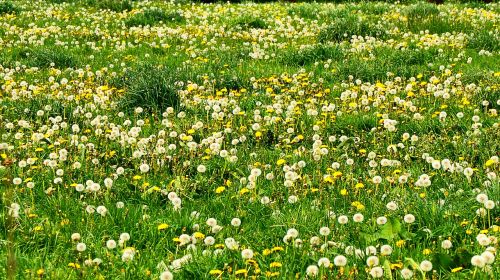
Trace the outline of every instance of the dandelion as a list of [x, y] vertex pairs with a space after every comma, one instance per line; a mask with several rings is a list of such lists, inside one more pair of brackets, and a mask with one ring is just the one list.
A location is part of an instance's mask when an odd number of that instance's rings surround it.
[[346, 265], [347, 263], [347, 259], [346, 257], [342, 255], [339, 255], [334, 258], [334, 262], [335, 266], [342, 267]]
[[392, 254], [392, 250], [393, 251], [391, 246], [389, 245], [382, 245], [380, 249], [381, 254], [385, 256]]
[[376, 266], [380, 265], [379, 264], [379, 258], [375, 256], [371, 256], [367, 258], [366, 262], [367, 266], [371, 267]]
[[378, 217], [376, 221], [377, 224], [379, 225], [383, 225], [387, 223], [387, 218], [383, 216], [382, 217]]
[[203, 173], [206, 172], [206, 167], [203, 165], [198, 165], [197, 170], [199, 173]]
[[318, 261], [318, 265], [319, 267], [323, 267], [328, 268], [330, 265], [330, 260], [328, 258], [324, 257], [325, 258], [320, 258]]
[[106, 243], [106, 247], [111, 250], [116, 248], [117, 244], [115, 240], [110, 239], [110, 241], [109, 239]]
[[383, 276], [384, 272], [382, 268], [378, 266], [374, 267], [370, 270], [370, 275], [374, 278], [381, 278]]
[[344, 215], [342, 215], [338, 217], [338, 222], [341, 224], [346, 224], [348, 221], [348, 217]]
[[311, 277], [313, 277], [317, 276], [319, 272], [319, 268], [315, 265], [312, 265], [308, 266], [306, 270], [306, 274]]
[[408, 223], [409, 224], [413, 223], [415, 220], [415, 216], [411, 214], [408, 214], [404, 216], [404, 222]]
[[449, 240], [443, 240], [441, 244], [441, 247], [446, 250], [451, 248], [452, 246], [452, 242]]
[[432, 270], [433, 266], [431, 262], [429, 261], [425, 260], [421, 262], [419, 268], [420, 266], [420, 269], [424, 272], [428, 272]]
[[411, 279], [413, 277], [413, 273], [410, 269], [406, 268], [403, 268], [400, 272], [403, 279]]
[[140, 165], [140, 169], [141, 173], [147, 173], [150, 169], [149, 165], [145, 163], [144, 163]]
[[330, 229], [327, 227], [321, 227], [319, 231], [320, 235], [324, 236], [328, 236], [330, 233]]
[[81, 239], [81, 235], [78, 233], [73, 233], [71, 236], [71, 240], [74, 241], [79, 241]]
[[160, 276], [160, 280], [172, 280], [174, 278], [172, 273], [169, 271], [166, 271], [162, 272]]
[[486, 263], [484, 258], [481, 256], [476, 255], [471, 258], [471, 264], [476, 267], [482, 268], [484, 267]]
[[233, 218], [231, 221], [231, 225], [235, 227], [239, 227], [241, 224], [241, 220], [238, 218]]
[[390, 202], [386, 205], [386, 207], [387, 209], [393, 211], [397, 210], [398, 209], [398, 205], [394, 202], [392, 201]]
[[484, 207], [489, 210], [493, 209], [495, 206], [495, 202], [491, 200], [488, 200], [484, 202]]
[[241, 253], [243, 259], [249, 259], [253, 258], [254, 253], [253, 252], [251, 249], [244, 249]]
[[78, 243], [76, 246], [76, 250], [79, 252], [84, 252], [86, 249], [86, 244], [84, 243]]
[[363, 221], [364, 220], [364, 216], [360, 213], [358, 213], [353, 216], [353, 221], [359, 223]]

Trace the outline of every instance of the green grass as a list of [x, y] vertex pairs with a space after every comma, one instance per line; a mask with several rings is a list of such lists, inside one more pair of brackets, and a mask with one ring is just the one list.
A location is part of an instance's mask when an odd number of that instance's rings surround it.
[[[415, 279], [493, 279], [499, 273], [498, 259], [484, 269], [474, 266], [472, 259], [499, 244], [479, 245], [482, 232], [494, 240], [499, 238], [500, 194], [498, 175], [500, 84], [497, 20], [500, 10], [498, 4], [450, 2], [440, 6], [419, 1], [385, 2], [363, 1], [242, 3], [174, 1], [63, 0], [25, 1], [1, 1], [0, 28], [0, 234], [0, 257], [9, 263], [0, 267], [0, 279], [163, 279], [170, 273], [177, 279], [371, 279], [376, 270], [367, 265], [367, 251], [374, 245], [384, 279], [400, 279], [404, 268], [412, 271]], [[347, 258], [346, 266], [319, 267], [316, 278], [311, 273], [325, 257], [331, 262], [340, 254]], [[113, 249], [106, 247], [109, 240], [119, 241], [124, 232], [131, 236]], [[424, 259], [432, 262], [433, 271], [423, 272], [418, 267]], [[252, 262], [243, 259], [244, 248], [253, 250]], [[477, 202], [479, 192], [488, 196], [488, 203]], [[391, 255], [383, 255], [382, 245], [391, 245]], [[231, 250], [228, 238], [234, 238], [240, 246]], [[404, 222], [407, 213], [416, 217], [413, 223]], [[424, 173], [430, 177], [430, 185], [423, 186]], [[452, 248], [442, 248], [444, 239], [452, 242]], [[388, 219], [385, 225], [376, 224], [380, 216]], [[213, 217], [222, 228], [209, 226]], [[85, 251], [77, 251], [78, 242], [86, 245]], [[359, 213], [365, 218], [362, 222], [353, 222]], [[340, 223], [342, 214], [348, 217], [347, 224]], [[490, 203], [496, 206], [479, 215]], [[399, 207], [389, 211], [391, 200]], [[321, 236], [326, 226], [331, 233]], [[297, 230], [295, 239], [287, 234]], [[240, 226], [231, 225], [239, 217]]]

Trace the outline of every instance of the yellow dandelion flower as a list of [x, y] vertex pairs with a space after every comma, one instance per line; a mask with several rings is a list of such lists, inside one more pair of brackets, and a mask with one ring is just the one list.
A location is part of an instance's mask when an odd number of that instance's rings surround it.
[[284, 159], [280, 159], [277, 161], [277, 165], [279, 166], [282, 165], [286, 163], [286, 160]]
[[196, 232], [192, 235], [197, 239], [204, 239], [205, 237], [206, 236], [202, 233], [200, 232]]
[[283, 251], [284, 251], [284, 248], [280, 246], [276, 246], [275, 248], [274, 246], [271, 250], [272, 252]]
[[240, 195], [243, 195], [249, 192], [249, 189], [245, 188], [242, 188], [239, 192]]
[[245, 275], [246, 277], [247, 273], [247, 270], [245, 269], [238, 269], [240, 270], [236, 270], [234, 274], [237, 275]]
[[458, 267], [454, 268], [450, 271], [453, 273], [459, 272], [459, 271], [463, 270], [463, 267]]
[[223, 272], [223, 271], [216, 269], [212, 270], [211, 271], [210, 269], [209, 274], [215, 276], [220, 276]]
[[491, 165], [495, 164], [495, 161], [492, 159], [490, 159], [486, 161], [485, 166], [488, 167], [493, 166]]
[[218, 194], [220, 194], [225, 191], [226, 188], [223, 186], [219, 186], [221, 187], [216, 188], [215, 192]]
[[399, 247], [403, 247], [405, 245], [406, 241], [404, 240], [399, 240], [396, 242], [396, 246]]
[[164, 230], [168, 228], [169, 226], [168, 224], [164, 223], [161, 224], [157, 226], [158, 230]]
[[422, 253], [425, 255], [429, 255], [433, 252], [429, 249], [424, 249]]
[[75, 269], [79, 269], [80, 267], [81, 266], [77, 263], [70, 262], [68, 265], [68, 267], [75, 268]]
[[282, 263], [278, 262], [272, 262], [270, 265], [271, 268], [278, 268], [282, 267]]

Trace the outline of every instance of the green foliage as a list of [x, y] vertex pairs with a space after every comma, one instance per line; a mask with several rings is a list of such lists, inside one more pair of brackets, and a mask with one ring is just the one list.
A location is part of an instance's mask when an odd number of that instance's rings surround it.
[[12, 60], [21, 59], [27, 66], [43, 68], [48, 68], [52, 66], [62, 69], [67, 68], [79, 66], [80, 64], [79, 58], [73, 55], [71, 51], [65, 48], [61, 47], [47, 47], [37, 47], [21, 49], [17, 52], [13, 53]]
[[346, 40], [350, 40], [352, 36], [370, 36], [378, 38], [382, 38], [386, 37], [386, 32], [380, 27], [372, 23], [367, 22], [360, 19], [354, 16], [348, 16], [344, 18], [337, 18], [332, 21], [327, 27], [320, 31], [317, 38], [318, 42], [322, 43], [329, 42], [341, 42]]
[[425, 18], [429, 17], [438, 16], [439, 14], [439, 10], [435, 4], [432, 4], [423, 2], [415, 5], [411, 5], [406, 8], [403, 12], [407, 16], [409, 21], [421, 18]]
[[87, 4], [87, 5], [103, 10], [110, 10], [116, 12], [130, 11], [133, 7], [131, 2], [128, 0], [86, 0]]
[[338, 61], [343, 59], [344, 54], [341, 48], [337, 46], [333, 45], [322, 44], [318, 44], [311, 47], [303, 48], [305, 49], [291, 51], [284, 54], [281, 58], [282, 63], [286, 65], [292, 65], [303, 66], [311, 64], [318, 61], [324, 61], [330, 59], [334, 61]]
[[177, 22], [177, 23], [185, 21], [185, 19], [179, 12], [175, 12], [167, 13], [163, 10], [159, 8], [148, 8], [142, 12], [135, 14], [129, 18], [125, 22], [126, 26], [130, 27], [135, 26], [144, 26], [148, 25], [152, 26], [161, 22], [165, 23], [166, 22]]
[[303, 4], [291, 6], [288, 10], [288, 14], [291, 15], [297, 15], [303, 18], [312, 19], [317, 19], [318, 17], [318, 12], [320, 11], [320, 7], [318, 5], [312, 4], [307, 4], [301, 3]]
[[236, 19], [235, 20], [233, 24], [242, 28], [243, 29], [248, 29], [252, 28], [257, 29], [263, 29], [267, 28], [267, 25], [265, 21], [260, 18], [259, 18], [249, 15], [245, 16], [242, 16]]
[[468, 42], [467, 46], [474, 49], [479, 50], [486, 50], [492, 52], [500, 50], [500, 37], [499, 33], [492, 30], [482, 30], [470, 36]]
[[126, 73], [122, 81], [126, 91], [125, 95], [121, 99], [120, 104], [124, 107], [130, 109], [137, 107], [142, 107], [148, 110], [157, 110], [162, 111], [169, 107], [178, 108], [180, 105], [180, 98], [177, 92], [178, 89], [175, 85], [176, 82], [183, 79], [178, 74], [177, 70], [169, 67], [159, 66], [149, 63], [145, 63], [139, 65], [132, 70]]
[[8, 1], [0, 1], [0, 15], [7, 14], [15, 14], [19, 12], [19, 8], [16, 7], [12, 2]]

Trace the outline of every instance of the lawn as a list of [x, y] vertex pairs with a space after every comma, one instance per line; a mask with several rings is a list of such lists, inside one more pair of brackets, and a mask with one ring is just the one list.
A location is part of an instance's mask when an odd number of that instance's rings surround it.
[[307, 3], [192, 3], [188, 1], [130, 0], [0, 0], [0, 259], [0, 279], [432, 279], [496, 279], [500, 273], [498, 261], [500, 230], [500, 31], [500, 4], [452, 1], [439, 5], [414, 1]]

